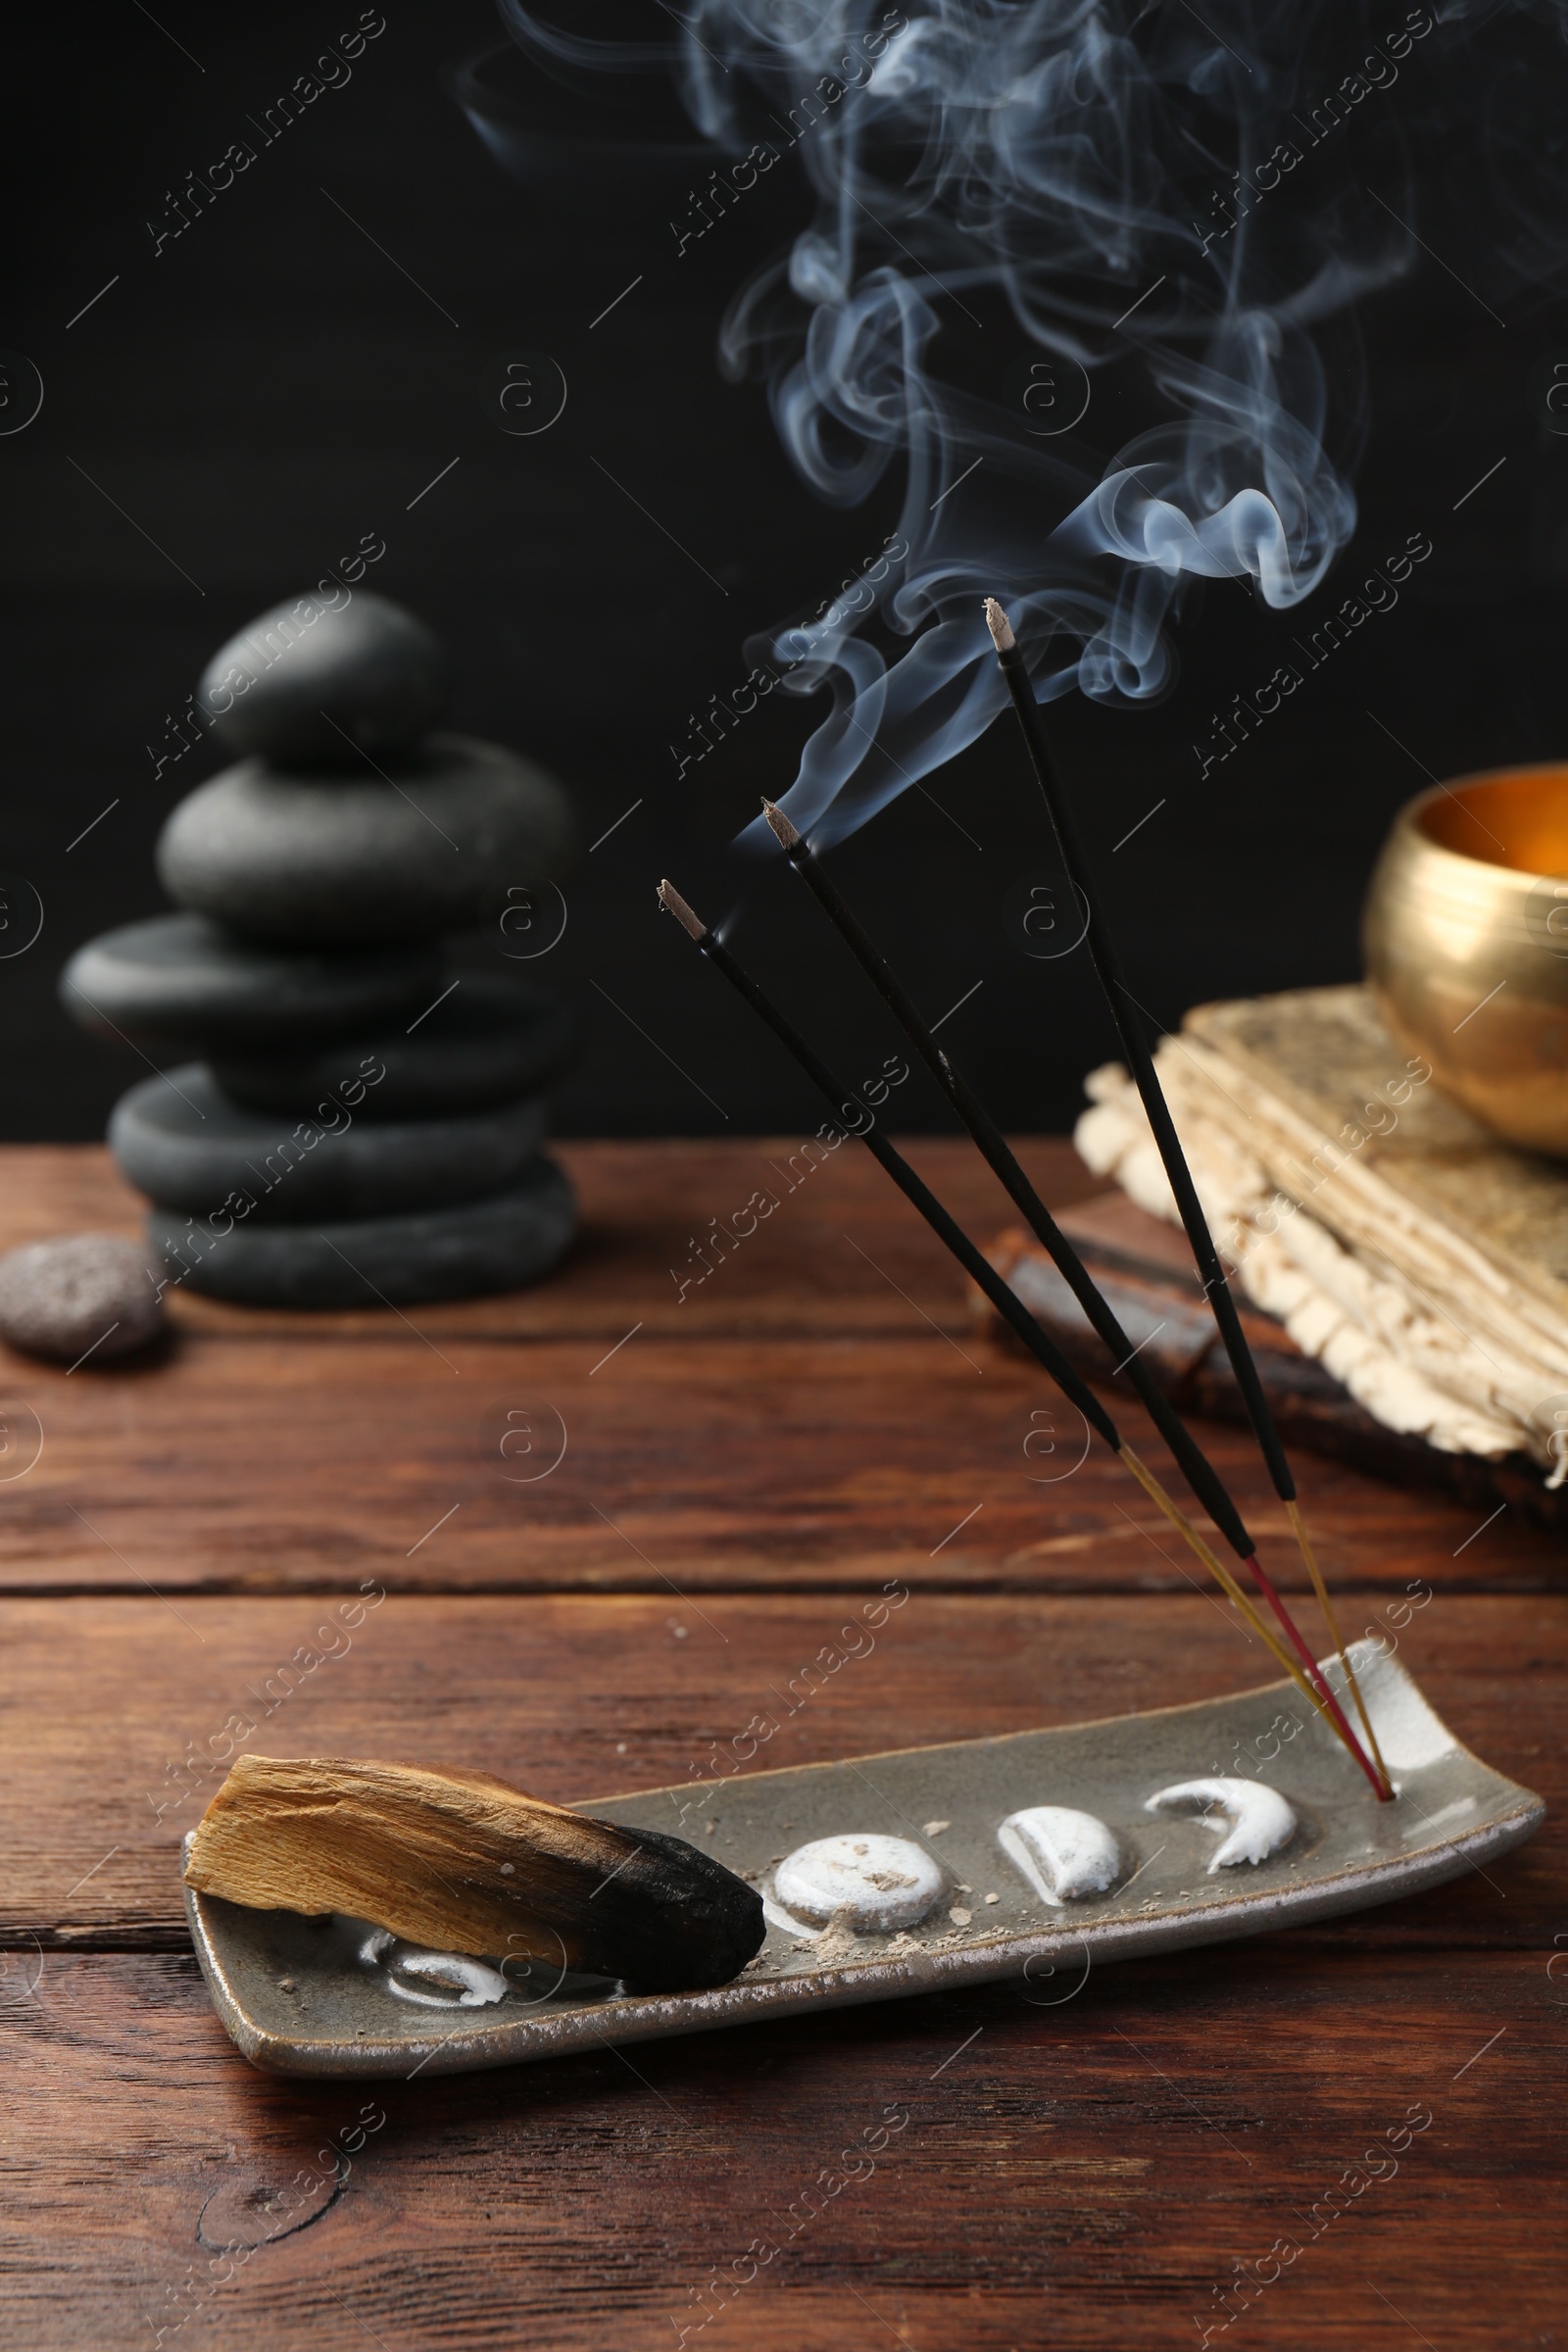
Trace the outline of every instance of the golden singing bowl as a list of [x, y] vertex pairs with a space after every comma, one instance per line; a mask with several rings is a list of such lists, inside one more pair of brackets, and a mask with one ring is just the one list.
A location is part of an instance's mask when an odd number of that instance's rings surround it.
[[1363, 939], [1368, 975], [1381, 1012], [1394, 1036], [1429, 1059], [1439, 1086], [1501, 1137], [1526, 1148], [1568, 1155], [1568, 764], [1495, 770], [1462, 778], [1417, 797], [1398, 815], [1375, 870], [1365, 909]]

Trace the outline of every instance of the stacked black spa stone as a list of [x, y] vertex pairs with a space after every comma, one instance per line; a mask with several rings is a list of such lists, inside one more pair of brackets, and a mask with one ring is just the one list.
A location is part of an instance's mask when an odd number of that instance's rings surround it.
[[574, 1228], [569, 1184], [542, 1150], [546, 1087], [572, 1053], [575, 1025], [561, 1004], [509, 970], [456, 969], [442, 944], [504, 906], [552, 901], [571, 862], [576, 829], [564, 790], [534, 765], [492, 744], [433, 729], [448, 701], [447, 662], [429, 630], [392, 603], [360, 591], [334, 611], [306, 598], [263, 615], [216, 655], [200, 685], [202, 710], [236, 760], [174, 808], [157, 845], [159, 877], [182, 910], [106, 933], [77, 951], [61, 979], [64, 1004], [87, 1028], [130, 1042], [160, 1068], [117, 1103], [108, 1136], [122, 1173], [153, 1200], [148, 1231], [173, 1281], [231, 1299], [295, 1308], [403, 1303], [511, 1289], [543, 1275], [563, 1256]]

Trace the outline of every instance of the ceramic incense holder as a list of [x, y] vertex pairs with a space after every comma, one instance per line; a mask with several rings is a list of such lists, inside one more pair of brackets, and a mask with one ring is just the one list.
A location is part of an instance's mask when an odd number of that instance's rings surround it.
[[[1069, 2000], [1096, 1965], [1299, 1925], [1383, 1902], [1448, 1880], [1529, 1838], [1545, 1817], [1542, 1799], [1489, 1768], [1454, 1740], [1405, 1671], [1372, 1641], [1350, 1652], [1397, 1794], [1392, 1804], [1373, 1801], [1357, 1766], [1290, 1682], [1155, 1712], [594, 1799], [580, 1808], [628, 1827], [665, 1831], [697, 1843], [760, 1889], [770, 1925], [762, 1950], [735, 1980], [706, 1991], [640, 1996], [532, 1961], [525, 1972], [407, 1946], [366, 1922], [249, 1909], [184, 1889], [195, 1949], [219, 2014], [241, 2052], [262, 2069], [308, 2077], [386, 2077], [477, 2070], [836, 2006], [1021, 1977], [1043, 2005]], [[1321, 1669], [1344, 1695], [1340, 1666], [1331, 1659]]]

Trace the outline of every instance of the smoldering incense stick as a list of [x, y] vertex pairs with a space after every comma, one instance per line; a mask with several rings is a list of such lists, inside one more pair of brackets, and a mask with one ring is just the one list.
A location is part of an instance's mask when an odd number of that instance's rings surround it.
[[[910, 999], [798, 829], [784, 812], [763, 799], [762, 807], [769, 826], [949, 1098], [980, 1151], [1063, 1273], [1096, 1332], [1110, 1349], [1116, 1370], [1129, 1372], [1138, 1393], [1195, 1493], [1253, 1577], [1315, 1685], [1322, 1682], [1312, 1653], [1257, 1559], [1255, 1546], [1229, 1493], [1132, 1346], [1105, 1298], [1032, 1187], [1003, 1135], [935, 1039]], [[1344, 1655], [1331, 1611], [1325, 1609], [1331, 1635]]]
[[1195, 1493], [1238, 1555], [1246, 1560], [1256, 1548], [1230, 1494], [1139, 1354], [1073, 1246], [1050, 1214], [1001, 1132], [928, 1027], [883, 956], [865, 932], [823, 864], [789, 817], [764, 798], [764, 817], [797, 871], [808, 884], [942, 1089], [996, 1175], [1064, 1276], [1095, 1331], [1109, 1350], [1116, 1370], [1127, 1374]]
[[[1264, 1623], [1232, 1575], [1144, 1463], [1122, 1440], [1102, 1404], [1018, 1298], [895, 1148], [873, 1126], [858, 1133], [872, 1154], [1104, 1443], [1115, 1452], [1215, 1578], [1250, 1627], [1311, 1703], [1329, 1721], [1382, 1796], [1382, 1788], [1328, 1688], [1319, 1685], [1312, 1666], [1310, 1680]], [[668, 880], [659, 884], [659, 900], [795, 1058], [842, 1120], [857, 1099], [833, 1074]]]
[[1120, 1038], [1250, 1423], [1277, 1493], [1291, 1520], [1369, 1742], [1387, 1782], [1371, 1724], [1348, 1651], [1340, 1642], [1318, 1566], [1299, 1510], [1296, 1484], [1209, 1229], [1097, 892], [1091, 888], [1091, 871], [1069, 808], [1052, 765], [1026, 663], [1001, 604], [989, 597], [983, 601], [986, 620], [1071, 887], [1081, 901], [1086, 917], [1086, 944]]
[[[1120, 1452], [1122, 1443], [1112, 1420], [1091, 1389], [905, 1159], [875, 1127], [866, 1127], [859, 1137], [898, 1186], [983, 1289], [996, 1307], [1113, 1452]], [[776, 1035], [828, 1101], [837, 1119], [845, 1123], [861, 1107], [851, 1090], [842, 1085], [667, 879], [659, 885], [659, 900]]]
[[1153, 1133], [1212, 1309], [1278, 1495], [1284, 1502], [1296, 1499], [1295, 1482], [1211, 1236], [1117, 955], [1090, 881], [1088, 862], [1050, 760], [1026, 664], [1007, 618], [996, 600], [987, 598], [985, 614], [1071, 887], [1083, 899], [1087, 914], [1086, 942]]

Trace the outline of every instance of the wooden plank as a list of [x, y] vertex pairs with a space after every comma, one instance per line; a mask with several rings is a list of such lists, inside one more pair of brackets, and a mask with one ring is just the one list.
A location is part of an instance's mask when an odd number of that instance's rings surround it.
[[[722, 1141], [654, 1140], [553, 1144], [578, 1191], [582, 1235], [562, 1272], [530, 1291], [421, 1307], [415, 1318], [430, 1334], [523, 1340], [573, 1336], [612, 1343], [634, 1323], [670, 1337], [833, 1332], [905, 1333], [927, 1314], [961, 1338], [970, 1324], [961, 1277], [947, 1253], [863, 1150], [851, 1144], [808, 1163], [800, 1137]], [[136, 1234], [146, 1205], [99, 1147], [24, 1146], [0, 1152], [0, 1248], [88, 1226]], [[1017, 1214], [966, 1139], [905, 1138], [901, 1147], [982, 1245]], [[383, 1334], [396, 1318], [370, 1300], [362, 1313], [306, 1314], [248, 1309], [172, 1290], [172, 1309], [180, 1330], [318, 1338]], [[1049, 1204], [1060, 1205], [1103, 1191], [1063, 1138], [1025, 1138], [1018, 1153]], [[739, 1238], [734, 1224], [757, 1192], [778, 1202]]]
[[[160, 1361], [96, 1380], [35, 1363], [13, 1372], [7, 1403], [19, 1462], [42, 1435], [35, 1465], [0, 1488], [0, 1590], [353, 1590], [363, 1576], [450, 1590], [636, 1589], [879, 1585], [894, 1574], [918, 1583], [1014, 1589], [1184, 1590], [1202, 1574], [1130, 1478], [1027, 1360], [970, 1338], [955, 1345], [924, 1329], [890, 1340], [633, 1340], [608, 1360], [598, 1339], [513, 1344], [444, 1335], [428, 1344], [397, 1320], [383, 1337], [202, 1334]], [[1385, 1487], [1344, 1466], [1303, 1459], [1301, 1486], [1336, 1589], [1398, 1592], [1417, 1582], [1539, 1591], [1564, 1580], [1561, 1537], [1467, 1506]], [[1306, 1583], [1290, 1530], [1247, 1432], [1212, 1423], [1201, 1434], [1247, 1514], [1269, 1570], [1295, 1592]], [[1122, 1427], [1154, 1461], [1162, 1452], [1143, 1419], [1117, 1405]]]
[[[872, 1588], [890, 1576], [977, 1586], [1182, 1589], [1188, 1566], [1128, 1479], [1088, 1434], [1028, 1361], [970, 1331], [950, 1264], [862, 1154], [840, 1153], [778, 1214], [682, 1308], [635, 1287], [632, 1264], [658, 1272], [660, 1218], [733, 1178], [752, 1146], [571, 1146], [594, 1238], [560, 1280], [515, 1298], [400, 1315], [275, 1317], [179, 1300], [174, 1346], [144, 1364], [74, 1373], [8, 1355], [0, 1412], [14, 1423], [12, 1462], [27, 1458], [31, 1413], [44, 1443], [36, 1467], [4, 1483], [0, 1590], [344, 1589], [369, 1573], [457, 1590], [659, 1589], [662, 1575], [700, 1587], [838, 1582]], [[1469, 1507], [1386, 1489], [1339, 1465], [1306, 1459], [1300, 1471], [1328, 1566], [1340, 1585], [1399, 1589], [1422, 1578], [1537, 1591], [1561, 1576], [1561, 1543], [1504, 1514], [1485, 1530]], [[10, 1233], [133, 1214], [102, 1152], [36, 1147], [8, 1152]], [[1301, 1589], [1296, 1550], [1246, 1432], [1215, 1424], [1202, 1433], [1280, 1579]], [[989, 1179], [964, 1146], [928, 1138], [915, 1154], [977, 1211]], [[514, 1409], [531, 1414], [530, 1446], [567, 1439], [560, 1469], [527, 1483], [515, 1477]], [[1050, 1140], [1029, 1148], [1051, 1187], [1070, 1190], [1071, 1156]], [[1159, 1451], [1125, 1399], [1116, 1408], [1136, 1441]]]
[[407, 2352], [527, 2344], [558, 2352], [667, 2352], [673, 2345], [847, 2352], [899, 2341], [918, 2352], [1058, 2345], [1125, 2352], [1207, 2339], [1352, 2352], [1424, 2341], [1448, 2351], [1559, 2341], [1563, 2301], [1564, 2043], [1543, 1953], [1358, 1954], [1286, 1937], [1106, 1970], [1054, 2006], [1030, 2006], [1008, 1985], [794, 2021], [501, 2074], [359, 2085], [291, 2083], [252, 2074], [223, 2038], [189, 1958], [49, 1954], [34, 1991], [19, 1977], [0, 2016], [10, 2096], [0, 2122], [16, 2242], [5, 2290], [10, 2341], [45, 2352], [215, 2342], [229, 2352], [313, 2352], [322, 2341]]
[[[10, 1704], [0, 1717], [1, 1936], [183, 1945], [175, 1848], [238, 1748], [277, 1754], [367, 1755], [478, 1767], [557, 1800], [687, 1781], [764, 1710], [779, 1722], [757, 1766], [802, 1762], [1109, 1715], [1259, 1686], [1277, 1675], [1200, 1597], [1020, 1597], [911, 1592], [875, 1637], [836, 1638], [859, 1613], [845, 1596], [778, 1597], [373, 1597], [365, 1609], [299, 1597], [5, 1601], [0, 1610]], [[1323, 1932], [1330, 1940], [1539, 1943], [1549, 1952], [1560, 1909], [1565, 1682], [1560, 1604], [1437, 1594], [1395, 1639], [1436, 1706], [1482, 1757], [1546, 1796], [1554, 1817], [1523, 1852], [1442, 1889]], [[845, 1661], [790, 1713], [778, 1695], [827, 1647]]]
[[[0, 2030], [23, 2096], [0, 2109], [0, 2139], [25, 2242], [3, 2290], [12, 2340], [44, 2348], [198, 2339], [293, 2352], [323, 2333], [404, 2347], [707, 2345], [1131, 2346], [1253, 2332], [1351, 2352], [1417, 2332], [1448, 2347], [1550, 2339], [1560, 2308], [1561, 2057], [1562, 1629], [1559, 1544], [1306, 1462], [1303, 1479], [1352, 1623], [1388, 1628], [1396, 1588], [1417, 1586], [1400, 1651], [1462, 1738], [1553, 1804], [1546, 1831], [1520, 1854], [1429, 1894], [1302, 1935], [1102, 1972], [1050, 2007], [998, 1987], [495, 2076], [390, 2086], [383, 2125], [343, 2175], [316, 2153], [357, 2118], [361, 2096], [256, 2077], [222, 2037], [189, 1959], [176, 1900], [175, 1845], [229, 1740], [274, 1752], [398, 1753], [480, 1764], [558, 1797], [684, 1778], [820, 1651], [865, 1591], [899, 1578], [911, 1596], [759, 1755], [778, 1763], [1109, 1713], [1255, 1684], [1270, 1674], [1128, 1519], [1118, 1473], [1091, 1459], [1062, 1482], [1031, 1488], [1022, 1444], [1045, 1391], [1025, 1366], [971, 1340], [952, 1271], [860, 1153], [828, 1162], [679, 1306], [667, 1269], [728, 1202], [748, 1146], [569, 1146], [589, 1239], [561, 1280], [518, 1298], [420, 1312], [430, 1348], [390, 1315], [279, 1319], [184, 1299], [167, 1359], [96, 1380], [5, 1359], [4, 1390], [41, 1414], [44, 1455], [6, 1489], [5, 1574], [79, 1595], [0, 1601], [8, 1661]], [[9, 1152], [0, 1242], [137, 1216], [98, 1153]], [[522, 1400], [564, 1415], [567, 1454], [544, 1481], [505, 1483], [491, 1414]], [[932, 1139], [914, 1152], [979, 1233], [1007, 1217], [965, 1150]], [[907, 2118], [870, 2174], [808, 2216], [800, 2194], [889, 2108]], [[1283, 1529], [1237, 1432], [1205, 1433], [1283, 1571]], [[1433, 2120], [1376, 2183], [1349, 2169], [1415, 2107]], [[716, 2304], [703, 2286], [757, 2237], [778, 2246], [752, 2284]], [[1089, 1189], [1064, 1146], [1039, 1146], [1054, 1200]], [[242, 2239], [225, 2283], [188, 2270]], [[1325, 2218], [1348, 2170], [1356, 2224]], [[1278, 2240], [1300, 2246], [1264, 2284]]]

